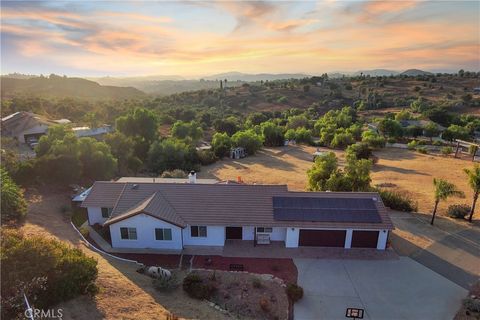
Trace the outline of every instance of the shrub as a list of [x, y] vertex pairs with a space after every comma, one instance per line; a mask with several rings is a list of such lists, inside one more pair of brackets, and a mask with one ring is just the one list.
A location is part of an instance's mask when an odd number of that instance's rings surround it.
[[170, 278], [159, 278], [153, 279], [153, 284], [156, 289], [160, 291], [170, 291], [176, 289], [179, 285], [178, 279], [174, 273]]
[[214, 152], [211, 150], [202, 150], [198, 151], [198, 156], [199, 160], [202, 165], [207, 165], [215, 163], [218, 159]]
[[216, 289], [212, 284], [206, 283], [202, 279], [198, 274], [191, 273], [185, 277], [183, 281], [183, 288], [187, 293], [190, 297], [198, 299], [209, 299], [212, 295]]
[[387, 140], [388, 143], [393, 144], [397, 142], [397, 139], [392, 137], [389, 137]]
[[261, 282], [258, 278], [254, 278], [252, 281], [252, 285], [253, 287], [258, 289], [263, 287]]
[[294, 303], [302, 299], [303, 295], [303, 288], [295, 284], [288, 284], [286, 288], [287, 295], [292, 302]]
[[58, 303], [75, 297], [79, 295], [96, 292], [95, 280], [97, 276], [97, 261], [91, 257], [87, 257], [81, 250], [70, 247], [59, 241], [36, 236], [25, 236], [17, 230], [2, 230], [1, 250], [2, 254], [1, 259], [2, 268], [1, 273], [2, 282], [1, 293], [2, 305], [1, 314], [2, 318], [11, 319], [23, 314], [24, 310], [23, 292], [27, 295], [31, 304], [40, 309], [45, 309]]
[[444, 146], [446, 147], [442, 147], [441, 150], [440, 150], [443, 155], [448, 155], [452, 153], [453, 153], [453, 148], [449, 146]]
[[161, 178], [185, 178], [187, 177], [187, 173], [185, 171], [178, 169], [173, 169], [175, 170], [165, 171], [161, 174]]
[[87, 220], [87, 212], [83, 209], [75, 209], [73, 213], [71, 219], [71, 220], [73, 223], [77, 228], [81, 227]]
[[465, 216], [470, 213], [471, 209], [471, 207], [467, 205], [463, 204], [454, 204], [456, 205], [451, 205], [448, 207], [447, 212], [448, 216], [457, 219], [464, 219]]
[[465, 299], [464, 298], [463, 303], [464, 307], [469, 311], [477, 313], [480, 313], [480, 299], [477, 299], [471, 298], [470, 297]]
[[268, 312], [270, 308], [269, 301], [264, 297], [262, 297], [259, 302], [260, 307], [264, 312]]
[[413, 212], [418, 210], [418, 206], [408, 195], [397, 192], [380, 189], [378, 191], [382, 199], [384, 204], [391, 209], [396, 210], [408, 212]]
[[414, 150], [416, 147], [417, 149], [418, 143], [416, 140], [413, 140], [411, 141], [407, 144], [407, 148], [410, 150]]
[[24, 218], [27, 212], [27, 204], [23, 192], [3, 168], [0, 168], [1, 182], [1, 219], [3, 223], [10, 220], [20, 220]]
[[422, 154], [428, 154], [428, 149], [425, 147], [419, 147], [415, 149], [417, 150], [416, 151]]

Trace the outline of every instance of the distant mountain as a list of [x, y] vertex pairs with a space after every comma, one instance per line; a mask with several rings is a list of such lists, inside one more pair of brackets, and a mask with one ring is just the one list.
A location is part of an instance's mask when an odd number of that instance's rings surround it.
[[411, 76], [428, 75], [434, 75], [430, 72], [429, 72], [417, 69], [409, 69], [405, 71], [399, 74], [402, 75]]
[[227, 84], [229, 80], [230, 81], [242, 81], [246, 82], [265, 81], [267, 80], [270, 81], [288, 79], [299, 79], [307, 77], [311, 77], [306, 74], [297, 73], [293, 74], [271, 74], [267, 73], [253, 74], [249, 74], [238, 72], [228, 72], [226, 73], [222, 73], [209, 76], [203, 77], [203, 79], [208, 80], [218, 80], [227, 79]]
[[186, 80], [182, 77], [177, 75], [154, 75], [150, 76], [145, 76], [123, 77], [112, 77], [108, 76], [104, 77], [88, 77], [85, 79], [89, 80], [94, 81], [102, 85], [123, 86], [131, 86], [135, 87], [134, 84], [154, 81], [177, 81]]
[[365, 75], [374, 76], [372, 77], [383, 76], [397, 75], [400, 73], [399, 72], [391, 70], [383, 69], [373, 69], [371, 70], [364, 70], [353, 73], [354, 76], [358, 76], [362, 74]]
[[11, 73], [3, 76], [10, 78], [21, 79], [28, 79], [38, 77], [37, 75], [31, 75], [18, 73], [14, 72], [16, 73]]
[[48, 77], [38, 77], [22, 79], [5, 76], [1, 76], [1, 97], [10, 97], [19, 94], [25, 94], [49, 97], [71, 97], [93, 99], [119, 99], [143, 97], [145, 93], [135, 88], [127, 87], [103, 86], [95, 82], [80, 78], [71, 78], [52, 75]]

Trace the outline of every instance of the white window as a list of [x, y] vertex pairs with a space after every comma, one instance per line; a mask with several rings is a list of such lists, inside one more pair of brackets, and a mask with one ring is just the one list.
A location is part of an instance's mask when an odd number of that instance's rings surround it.
[[207, 237], [207, 227], [205, 226], [191, 226], [191, 237]]
[[121, 239], [132, 240], [136, 240], [137, 238], [137, 233], [136, 228], [131, 228], [121, 227], [120, 230], [121, 235]]
[[273, 229], [274, 228], [268, 227], [257, 227], [256, 230], [257, 233], [272, 233]]
[[158, 240], [172, 240], [172, 233], [171, 229], [167, 228], [155, 228], [155, 239]]

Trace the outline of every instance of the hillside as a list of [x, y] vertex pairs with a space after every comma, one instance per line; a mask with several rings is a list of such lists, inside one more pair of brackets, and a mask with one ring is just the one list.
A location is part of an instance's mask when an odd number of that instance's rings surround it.
[[52, 75], [48, 77], [20, 78], [13, 78], [6, 76], [1, 76], [1, 98], [8, 98], [17, 95], [24, 95], [59, 98], [66, 97], [93, 99], [118, 99], [137, 98], [144, 97], [145, 93], [133, 87], [125, 87], [103, 86], [95, 82], [80, 78], [71, 78]]
[[401, 73], [400, 74], [400, 75], [413, 76], [423, 76], [432, 75], [432, 73], [425, 71], [417, 69], [409, 69]]

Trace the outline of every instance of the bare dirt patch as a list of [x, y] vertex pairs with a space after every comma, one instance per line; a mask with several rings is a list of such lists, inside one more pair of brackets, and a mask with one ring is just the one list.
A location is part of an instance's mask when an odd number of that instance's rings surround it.
[[288, 313], [289, 303], [283, 286], [283, 282], [278, 279], [272, 279], [265, 276], [234, 272], [203, 270], [196, 270], [192, 273], [198, 274], [203, 280], [213, 285], [216, 289], [211, 299], [215, 303], [235, 317], [254, 319], [288, 319]]
[[[389, 189], [408, 193], [417, 201], [420, 212], [431, 212], [433, 205], [433, 177], [444, 178], [456, 184], [458, 188], [465, 192], [466, 199], [451, 198], [440, 204], [439, 209], [441, 214], [446, 212], [448, 205], [458, 203], [470, 204], [472, 192], [469, 186], [463, 169], [474, 166], [472, 162], [464, 159], [458, 159], [436, 155], [426, 155], [404, 149], [387, 148], [374, 152], [378, 159], [372, 170], [372, 185], [380, 185]], [[212, 165], [204, 167], [198, 176], [216, 178], [223, 180], [236, 180], [239, 175], [245, 183], [287, 184], [290, 190], [305, 190], [307, 181], [306, 171], [312, 166], [312, 155], [316, 148], [308, 146], [293, 146], [263, 149], [257, 154], [240, 160], [224, 159]], [[322, 151], [334, 151], [339, 159], [340, 166], [344, 166], [344, 156], [342, 151], [321, 148]]]

